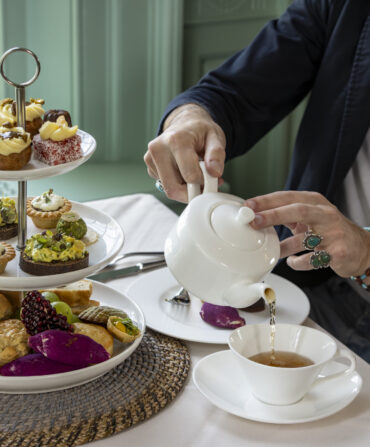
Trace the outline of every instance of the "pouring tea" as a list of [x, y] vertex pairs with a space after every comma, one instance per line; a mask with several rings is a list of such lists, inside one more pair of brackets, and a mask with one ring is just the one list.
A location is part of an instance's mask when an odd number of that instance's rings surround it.
[[275, 294], [272, 288], [262, 281], [277, 263], [280, 253], [280, 243], [274, 227], [256, 231], [250, 224], [254, 218], [253, 210], [243, 206], [244, 200], [234, 195], [218, 192], [218, 179], [210, 176], [206, 170], [204, 162], [199, 162], [204, 178], [204, 187], [202, 195], [200, 185], [188, 183], [188, 193], [189, 203], [170, 232], [165, 243], [165, 258], [170, 271], [180, 284], [192, 294], [212, 304], [242, 308], [253, 304], [262, 297], [268, 302], [275, 300]]

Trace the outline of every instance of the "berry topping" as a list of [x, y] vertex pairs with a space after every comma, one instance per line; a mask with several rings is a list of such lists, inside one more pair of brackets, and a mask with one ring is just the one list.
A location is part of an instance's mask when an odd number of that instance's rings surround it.
[[58, 314], [57, 312], [48, 300], [43, 297], [40, 292], [33, 290], [35, 291], [28, 292], [22, 302], [22, 304], [20, 316], [28, 334], [33, 335], [51, 329], [57, 329], [61, 330], [72, 331], [72, 326], [67, 321], [67, 316]]

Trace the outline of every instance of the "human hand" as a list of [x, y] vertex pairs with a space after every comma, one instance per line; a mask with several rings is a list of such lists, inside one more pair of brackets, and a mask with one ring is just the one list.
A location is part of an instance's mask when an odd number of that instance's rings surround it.
[[358, 276], [363, 274], [370, 265], [370, 233], [366, 231], [348, 219], [332, 204], [321, 194], [314, 192], [291, 191], [273, 193], [249, 199], [244, 203], [255, 211], [256, 216], [252, 224], [254, 228], [259, 229], [275, 225], [283, 225], [291, 229], [293, 235], [281, 242], [281, 258], [287, 257], [287, 264], [295, 270], [310, 270], [314, 268], [310, 263], [311, 252], [296, 256], [294, 255], [304, 250], [302, 243], [305, 237], [305, 231], [310, 229], [315, 233], [324, 237], [317, 249], [326, 251], [331, 257], [330, 266], [340, 277]]
[[150, 176], [161, 181], [164, 191], [169, 198], [183, 202], [188, 202], [186, 183], [203, 184], [203, 176], [199, 164], [199, 158], [203, 158], [208, 172], [213, 177], [221, 177], [224, 169], [226, 138], [220, 126], [216, 124], [206, 110], [196, 104], [187, 104], [172, 111], [165, 121], [163, 133], [149, 143], [144, 159]]

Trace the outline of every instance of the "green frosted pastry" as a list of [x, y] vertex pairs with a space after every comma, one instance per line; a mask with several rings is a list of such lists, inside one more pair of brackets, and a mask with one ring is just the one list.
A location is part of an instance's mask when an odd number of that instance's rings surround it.
[[77, 213], [73, 211], [66, 212], [68, 213], [63, 213], [58, 222], [56, 227], [56, 231], [73, 237], [77, 239], [82, 239], [85, 235], [87, 231], [87, 227], [85, 222]]

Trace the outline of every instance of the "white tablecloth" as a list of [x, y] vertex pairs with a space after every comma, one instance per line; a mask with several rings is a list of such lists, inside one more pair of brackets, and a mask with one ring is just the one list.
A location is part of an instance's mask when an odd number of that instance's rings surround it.
[[[120, 447], [124, 446], [177, 447], [185, 446], [204, 447], [230, 446], [234, 447], [251, 446], [265, 447], [274, 445], [281, 446], [352, 446], [370, 446], [370, 365], [357, 356], [357, 370], [364, 380], [363, 387], [359, 395], [349, 406], [333, 416], [314, 422], [292, 425], [279, 425], [253, 422], [229, 414], [212, 405], [196, 388], [191, 378], [191, 372], [184, 389], [169, 406], [150, 419], [123, 432], [109, 438], [91, 443], [92, 447]], [[164, 241], [169, 230], [176, 221], [177, 216], [151, 195], [134, 195], [92, 202], [88, 204], [111, 215], [120, 223], [124, 231], [126, 239], [123, 252], [140, 250], [145, 251], [156, 251], [163, 250]], [[227, 349], [227, 345], [211, 345], [189, 342], [192, 366], [201, 358], [216, 351]], [[109, 285], [124, 292], [138, 277], [133, 276], [111, 281]], [[307, 320], [306, 325], [318, 327], [313, 321]], [[133, 260], [126, 260], [128, 265]]]

